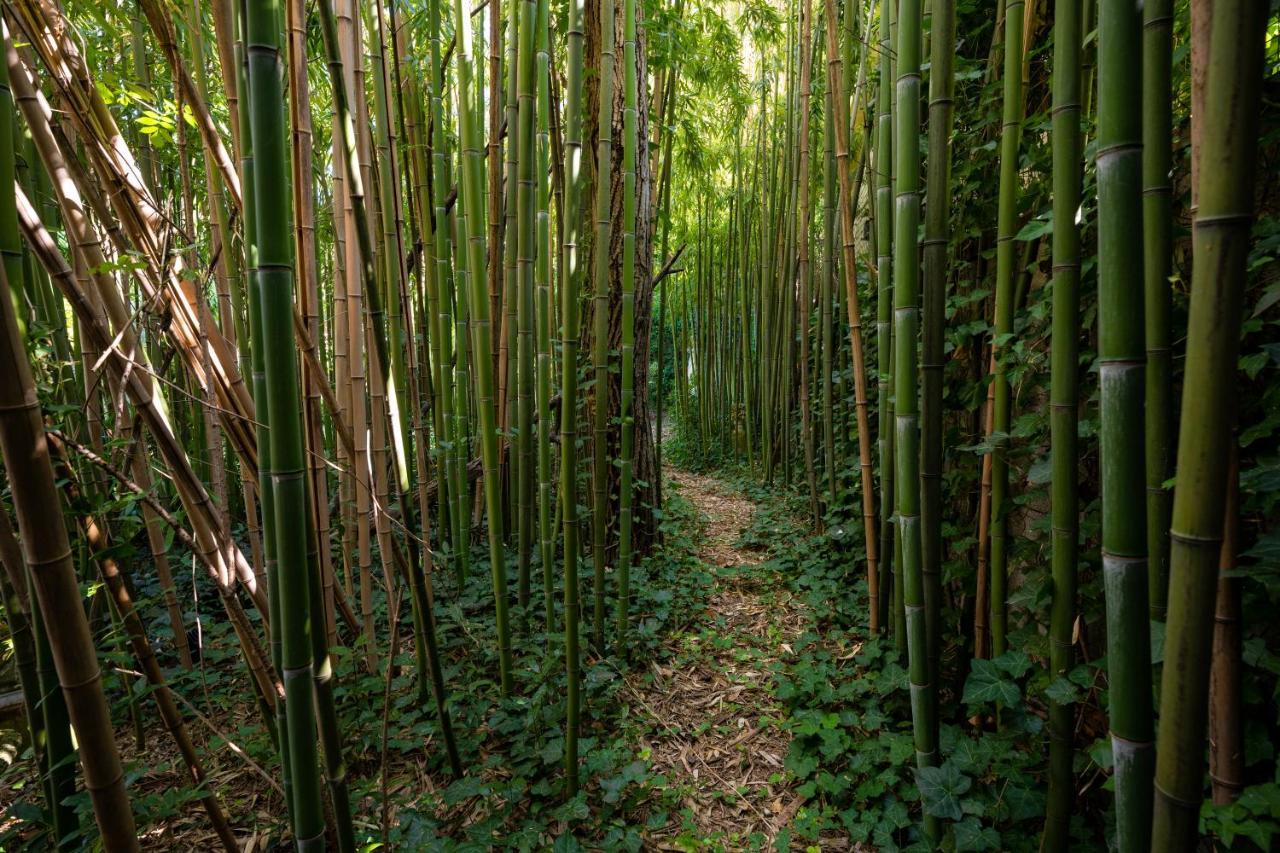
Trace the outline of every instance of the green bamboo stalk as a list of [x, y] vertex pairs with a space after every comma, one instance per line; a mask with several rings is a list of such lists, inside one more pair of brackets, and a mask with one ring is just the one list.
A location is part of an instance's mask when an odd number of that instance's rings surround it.
[[[360, 157], [356, 145], [355, 130], [343, 77], [343, 66], [338, 44], [331, 0], [322, 0], [319, 4], [322, 32], [328, 57], [332, 95], [345, 146], [345, 180], [353, 210], [366, 297], [370, 299], [369, 318], [373, 326], [372, 335], [376, 360], [375, 369], [386, 377], [390, 358], [387, 351], [388, 336], [385, 328], [376, 279], [373, 254], [365, 206]], [[446, 752], [453, 776], [460, 777], [463, 773], [448, 708], [448, 699], [438, 647], [438, 633], [422, 567], [419, 562], [415, 536], [410, 534], [407, 576], [416, 602], [415, 615], [421, 623], [420, 642], [424, 644], [428, 671], [419, 675], [423, 678], [430, 678]], [[407, 473], [399, 477], [401, 511], [406, 524], [411, 530], [416, 526], [414, 502], [409, 493], [407, 460], [397, 458], [396, 465]], [[499, 615], [505, 616], [505, 595], [499, 602]], [[395, 404], [387, 414], [393, 420], [397, 417]], [[505, 619], [499, 619], [500, 637], [505, 625]]]
[[[48, 789], [56, 844], [77, 827], [60, 800], [74, 789], [73, 764], [63, 771], [54, 770], [54, 762], [64, 762], [72, 754], [68, 721], [76, 732], [81, 767], [105, 850], [138, 850], [136, 831], [89, 625], [82, 606], [66, 528], [61, 521], [61, 511], [33, 377], [24, 344], [25, 331], [18, 325], [19, 303], [1, 294], [22, 295], [23, 275], [16, 206], [13, 152], [16, 124], [7, 62], [0, 66], [0, 138], [10, 144], [0, 148], [0, 245], [6, 250], [2, 269], [5, 281], [0, 286], [0, 447], [17, 517], [29, 589], [35, 594], [31, 622], [36, 641], [36, 668], [44, 696], [57, 691], [47, 664], [52, 661], [63, 701], [45, 702], [45, 729], [49, 737], [47, 755], [52, 776]], [[12, 61], [14, 46], [5, 27], [5, 46]], [[58, 625], [56, 632], [45, 631], [47, 625]]]
[[551, 400], [551, 377], [554, 366], [552, 345], [553, 329], [551, 286], [552, 267], [551, 262], [550, 202], [551, 134], [549, 0], [538, 0], [535, 18], [537, 51], [536, 64], [537, 110], [536, 170], [537, 190], [537, 260], [535, 268], [537, 357], [536, 378], [539, 537], [542, 568], [546, 634], [549, 642], [556, 627], [554, 599], [553, 559], [555, 554], [552, 451], [550, 438], [552, 429]]
[[813, 53], [812, 40], [812, 0], [802, 0], [800, 10], [800, 27], [799, 124], [798, 128], [797, 177], [798, 204], [796, 216], [797, 248], [796, 279], [798, 286], [798, 303], [796, 311], [798, 324], [799, 354], [798, 402], [800, 410], [800, 431], [808, 491], [810, 522], [816, 529], [821, 523], [816, 477], [814, 440], [809, 392], [810, 376], [810, 317], [811, 313], [810, 222], [810, 107]]
[[579, 201], [582, 150], [583, 0], [569, 0], [565, 100], [564, 172], [565, 176], [563, 219], [565, 240], [563, 248], [564, 280], [561, 295], [561, 323], [562, 362], [560, 442], [561, 448], [560, 481], [560, 503], [563, 522], [564, 581], [564, 627], [566, 687], [565, 752], [566, 794], [571, 797], [578, 791], [578, 743], [580, 708], [579, 620], [580, 610], [578, 569], [577, 440], [579, 317], [578, 306], [582, 275], [579, 265], [579, 246], [581, 219]]
[[593, 606], [592, 640], [599, 651], [604, 648], [605, 591], [607, 560], [608, 487], [610, 467], [607, 453], [609, 394], [608, 360], [611, 223], [611, 184], [613, 169], [612, 110], [615, 84], [615, 67], [614, 0], [600, 0], [599, 7], [601, 43], [600, 52], [596, 166], [596, 225], [593, 249], [595, 266], [594, 281], [592, 345], [593, 394], [592, 479], [593, 496], [592, 507]]
[[[324, 594], [326, 579], [331, 579], [332, 566], [325, 568], [320, 548], [329, 549], [329, 538], [319, 528], [319, 509], [328, 505], [323, 476], [316, 476], [315, 459], [324, 453], [324, 446], [314, 446], [321, 437], [316, 425], [318, 401], [309, 395], [303, 402], [304, 452], [314, 454], [305, 483], [308, 601], [312, 622], [310, 633], [311, 670], [318, 732], [323, 751], [323, 768], [336, 832], [337, 848], [344, 853], [351, 853], [355, 846], [346, 767], [334, 698], [334, 674], [329, 652], [333, 621], [333, 596]], [[304, 0], [288, 0], [284, 11], [289, 55], [287, 83], [290, 107], [294, 206], [295, 259], [298, 265], [301, 303], [317, 299], [314, 223], [314, 188], [309, 158], [311, 151], [311, 124], [305, 29], [306, 16]], [[303, 386], [314, 386], [319, 377], [303, 373]]]
[[[270, 624], [278, 627], [268, 633], [272, 667], [283, 673], [281, 600], [273, 477], [268, 475], [272, 468], [272, 446], [269, 428], [269, 403], [265, 369], [264, 337], [257, 269], [259, 263], [254, 136], [251, 115], [251, 94], [247, 60], [247, 0], [240, 0], [235, 17], [236, 35], [235, 49], [239, 120], [241, 140], [239, 169], [244, 202], [243, 219], [244, 275], [248, 320], [244, 341], [250, 351], [250, 375], [256, 412], [260, 413], [255, 427], [258, 456], [258, 491], [261, 520], [263, 567], [267, 580]], [[275, 719], [281, 768], [281, 780], [288, 814], [296, 834], [294, 792], [287, 718], [288, 692], [275, 703]]]
[[942, 564], [945, 552], [942, 532], [943, 416], [943, 388], [945, 361], [946, 293], [949, 274], [949, 248], [951, 204], [951, 141], [954, 107], [953, 101], [956, 18], [955, 0], [932, 0], [930, 47], [927, 190], [923, 247], [923, 283], [921, 373], [922, 384], [921, 471], [921, 552], [930, 681], [937, 689], [941, 639], [940, 613]]
[[990, 540], [990, 624], [993, 656], [997, 657], [1007, 651], [1007, 517], [1009, 510], [1007, 449], [1011, 418], [1010, 389], [1004, 352], [1013, 332], [1015, 261], [1015, 234], [1017, 227], [1017, 176], [1022, 127], [1023, 99], [1021, 71], [1023, 48], [1023, 21], [1024, 0], [1007, 0], [1005, 7], [1002, 128], [1001, 132], [994, 321], [992, 339], [995, 367], [992, 377], [994, 393], [991, 463]]
[[[402, 316], [403, 263], [402, 240], [397, 192], [399, 169], [392, 137], [390, 96], [388, 84], [386, 23], [381, 1], [367, 6], [375, 24], [368, 36], [375, 41], [373, 50], [375, 111], [374, 129], [379, 162], [377, 183], [382, 225], [382, 273], [379, 293], [366, 295], [371, 313], [381, 306], [385, 321], [387, 359], [381, 366], [391, 416], [389, 421], [395, 456], [398, 491], [404, 497], [410, 490], [409, 442], [410, 432], [407, 426], [408, 386], [404, 331], [407, 319]], [[421, 633], [420, 619], [415, 618], [415, 633]], [[376, 333], [382, 335], [378, 318], [374, 317]], [[418, 593], [414, 598], [420, 605], [423, 597]], [[402, 512], [410, 511], [409, 506], [402, 506]]]
[[[25, 562], [6, 509], [0, 508], [0, 578], [0, 586], [22, 692], [30, 739], [45, 805], [43, 817], [55, 849], [72, 849], [71, 844], [59, 841], [70, 834], [77, 823], [74, 811], [64, 800], [75, 792], [74, 767], [70, 757], [70, 736], [65, 733], [66, 747], [60, 754], [53, 748], [55, 735], [46, 722], [50, 708], [55, 702], [61, 705], [62, 731], [69, 734], [65, 704], [55, 676], [48, 692], [44, 691], [40, 671], [38, 646], [43, 646], [43, 656], [49, 655], [47, 637], [37, 634], [38, 605], [32, 610]], [[65, 772], [59, 773], [54, 764], [65, 761]]]
[[[823, 461], [827, 505], [834, 508], [838, 499], [838, 484], [836, 478], [835, 404], [833, 378], [835, 367], [834, 349], [835, 340], [832, 302], [835, 298], [836, 254], [836, 173], [833, 87], [829, 78], [825, 90], [823, 112], [823, 263], [820, 298], [821, 387], [822, 407]], [[833, 39], [827, 38], [828, 67], [840, 58], [838, 50], [832, 52]], [[830, 15], [825, 28], [832, 29]], [[743, 314], [749, 324], [749, 317], [744, 306]], [[744, 334], [744, 360], [747, 354]]]
[[9, 296], [12, 302], [20, 340], [26, 340], [26, 297], [24, 291], [23, 247], [17, 220], [16, 205], [13, 201], [13, 186], [15, 178], [15, 144], [18, 138], [15, 104], [6, 68], [0, 76], [0, 261], [3, 265], [10, 287]]
[[534, 512], [533, 506], [534, 482], [533, 454], [535, 266], [538, 254], [537, 225], [536, 136], [536, 58], [535, 53], [537, 0], [520, 0], [520, 18], [518, 32], [517, 65], [510, 70], [516, 79], [518, 127], [515, 147], [517, 151], [517, 279], [516, 283], [517, 333], [516, 374], [517, 426], [515, 454], [515, 473], [519, 600], [522, 605], [522, 619], [528, 620]]
[[1168, 591], [1169, 529], [1173, 493], [1163, 485], [1173, 474], [1174, 439], [1171, 332], [1172, 214], [1172, 87], [1173, 0], [1144, 0], [1142, 11], [1142, 185], [1144, 301], [1146, 362], [1145, 401], [1147, 518], [1149, 605], [1151, 618], [1163, 622]]
[[616, 640], [620, 656], [626, 656], [631, 600], [630, 573], [632, 560], [634, 439], [635, 305], [636, 220], [637, 214], [636, 185], [636, 164], [639, 144], [637, 120], [638, 100], [636, 19], [636, 0], [623, 0], [623, 77], [624, 83], [623, 130], [623, 204], [621, 309], [621, 380], [620, 413], [621, 422], [620, 459], [618, 589], [618, 620]]
[[[434, 140], [426, 137], [431, 125], [426, 121], [421, 86], [416, 71], [408, 62], [413, 47], [402, 34], [396, 41], [400, 62], [408, 68], [405, 74], [396, 73], [405, 89], [401, 107], [406, 133], [407, 152], [413, 178], [413, 211], [421, 244], [420, 283], [418, 321], [426, 346], [419, 363], [427, 365], [426, 379], [430, 387], [431, 424], [436, 441], [431, 443], [424, 429], [419, 442], [435, 463], [437, 487], [437, 520], [442, 545], [450, 540], [450, 464], [446, 449], [447, 429], [452, 413], [451, 392], [446, 386], [444, 370], [445, 347], [441, 319], [441, 293], [447, 269], [447, 256], [443, 273], [440, 261], [440, 231], [444, 221], [436, 225], [433, 193], [437, 189], [432, 179]], [[435, 96], [435, 70], [428, 66], [425, 101], [429, 104]], [[438, 37], [438, 17], [432, 22], [437, 32], [428, 32], [433, 48]], [[420, 500], [420, 512], [425, 520], [429, 510], [428, 502]], [[408, 23], [401, 20], [396, 25], [404, 28]], [[389, 9], [394, 17], [396, 10], [393, 4]], [[424, 484], [420, 478], [419, 486], [420, 494]]]
[[[892, 518], [894, 510], [893, 430], [891, 426], [891, 392], [889, 387], [892, 346], [892, 248], [893, 196], [891, 162], [893, 145], [891, 107], [892, 101], [892, 43], [890, 31], [890, 7], [893, 0], [880, 0], [879, 31], [879, 85], [877, 111], [875, 232], [877, 261], [877, 329], [878, 442], [881, 485], [881, 516], [878, 542], [881, 549], [892, 560], [895, 539]], [[876, 597], [880, 612], [871, 616], [870, 625], [887, 627], [888, 597], [877, 592]]]
[[[741, 244], [741, 256], [738, 277], [740, 284], [738, 289], [739, 301], [738, 333], [740, 349], [740, 363], [736, 378], [741, 384], [741, 409], [743, 416], [743, 438], [746, 446], [748, 467], [753, 471], [756, 466], [756, 458], [753, 421], [757, 414], [754, 404], [755, 398], [752, 339], [753, 317], [753, 290], [758, 293], [758, 289], [752, 287], [755, 280], [751, 274], [754, 243], [750, 238], [753, 228], [751, 211], [741, 205], [742, 215], [740, 224]], [[760, 163], [763, 158], [757, 157], [753, 166], [751, 191], [759, 198]], [[662, 256], [666, 255], [666, 234], [664, 230]], [[664, 186], [659, 192], [668, 192]], [[660, 489], [658, 494], [660, 506]]]
[[1181, 408], [1171, 540], [1170, 592], [1161, 695], [1160, 735], [1156, 772], [1152, 849], [1180, 852], [1198, 848], [1198, 821], [1203, 790], [1204, 751], [1215, 591], [1223, 529], [1228, 467], [1244, 289], [1254, 202], [1254, 183], [1266, 8], [1259, 3], [1221, 0], [1213, 5], [1200, 159], [1214, 168], [1199, 170], [1193, 237], [1193, 265], [1183, 400]]
[[[464, 468], [468, 460], [466, 422], [467, 389], [469, 382], [466, 353], [466, 304], [464, 288], [457, 286], [451, 261], [456, 250], [460, 260], [464, 254], [455, 232], [455, 217], [445, 208], [451, 174], [444, 123], [443, 103], [445, 83], [441, 45], [441, 0], [429, 0], [428, 19], [432, 76], [431, 104], [432, 158], [432, 188], [436, 242], [437, 281], [439, 289], [439, 333], [442, 343], [442, 361], [448, 357], [443, 342], [446, 334], [452, 333], [453, 363], [449, 369], [451, 393], [446, 390], [442, 398], [443, 416], [449, 445], [446, 449], [446, 479], [449, 485], [448, 498], [445, 503], [452, 526], [451, 535], [455, 565], [459, 587], [465, 582], [469, 569], [470, 556], [468, 503], [469, 483]], [[464, 266], [458, 268], [458, 282], [465, 275]], [[442, 383], [447, 368], [442, 364]]]
[[[493, 317], [500, 327], [499, 358], [496, 370], [500, 473], [503, 486], [504, 542], [516, 533], [516, 546], [519, 541], [518, 497], [521, 465], [527, 460], [519, 451], [518, 435], [519, 308], [525, 297], [519, 286], [519, 232], [522, 209], [519, 204], [519, 54], [522, 0], [504, 0], [507, 32], [503, 40], [504, 50], [505, 97], [501, 99], [507, 133], [503, 165], [501, 241], [502, 272], [501, 319], [496, 312]], [[527, 607], [530, 584], [528, 549], [520, 551], [517, 547], [517, 601], [520, 606], [519, 615], [523, 620]], [[496, 78], [491, 85], [491, 92], [500, 89]]]
[[265, 412], [271, 465], [265, 473], [273, 491], [276, 550], [280, 617], [274, 624], [281, 637], [281, 672], [285, 688], [287, 733], [295, 834], [299, 850], [323, 850], [325, 830], [317, 760], [314, 699], [311, 671], [312, 658], [306, 525], [308, 514], [295, 339], [293, 332], [293, 265], [290, 227], [292, 200], [288, 188], [288, 169], [279, 0], [248, 0], [246, 20], [246, 62], [248, 67], [250, 128], [253, 137], [257, 260], [254, 297], [259, 305], [259, 331], [267, 395]]
[[460, 225], [465, 227], [471, 337], [474, 362], [475, 403], [481, 446], [491, 572], [495, 603], [501, 688], [504, 695], [510, 695], [513, 689], [503, 530], [503, 519], [496, 416], [494, 405], [493, 361], [488, 355], [492, 350], [493, 338], [488, 295], [485, 291], [486, 269], [484, 223], [478, 212], [483, 208], [484, 192], [483, 155], [472, 109], [471, 68], [474, 61], [473, 35], [469, 23], [469, 5], [462, 0], [454, 0], [454, 23], [458, 41], [456, 106], [462, 171], [459, 187]]
[[[920, 441], [917, 354], [920, 278], [918, 234], [920, 215], [920, 96], [921, 0], [900, 0], [896, 92], [896, 136], [895, 143], [897, 190], [894, 218], [896, 228], [893, 271], [894, 289], [896, 401], [894, 410], [897, 456], [897, 515], [902, 554], [901, 574], [906, 625], [912, 716], [917, 766], [923, 768], [937, 765], [936, 692], [932, 679], [926, 620], [920, 522]], [[924, 833], [937, 844], [942, 832], [937, 818], [925, 813]]]
[[1141, 72], [1141, 11], [1123, 0], [1103, 0], [1099, 4], [1098, 187], [1099, 327], [1098, 335], [1102, 474], [1102, 551], [1107, 611], [1107, 648], [1110, 690], [1110, 728], [1115, 771], [1118, 848], [1123, 852], [1149, 849], [1154, 755], [1148, 609], [1143, 421], [1145, 364], [1142, 291], [1135, 285], [1142, 280], [1142, 249], [1132, 232], [1142, 221], [1142, 166], [1140, 90], [1132, 85]]
[[[1076, 216], [1080, 204], [1082, 175], [1080, 113], [1082, 1], [1070, 0], [1055, 7], [1054, 29], [1052, 132], [1053, 158], [1053, 321], [1051, 345], [1051, 454], [1052, 600], [1050, 618], [1050, 674], [1053, 679], [1065, 678], [1073, 665], [1073, 632], [1076, 608], [1079, 522], [1077, 484], [1078, 442], [1077, 438], [1080, 239]], [[1049, 699], [1050, 744], [1048, 794], [1042, 849], [1048, 853], [1067, 850], [1070, 843], [1069, 825], [1074, 797], [1073, 751], [1075, 705]]]

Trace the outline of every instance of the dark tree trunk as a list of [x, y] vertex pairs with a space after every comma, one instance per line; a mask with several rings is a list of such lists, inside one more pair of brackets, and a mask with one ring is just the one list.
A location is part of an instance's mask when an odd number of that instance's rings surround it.
[[[647, 89], [647, 37], [637, 9], [637, 77], [641, 87], [638, 100], [636, 170], [635, 359], [633, 416], [635, 423], [635, 447], [634, 544], [638, 553], [646, 552], [656, 538], [655, 512], [657, 476], [648, 384], [653, 286], [653, 230], [652, 225], [653, 175], [649, 141], [649, 99]], [[610, 373], [604, 396], [609, 415], [607, 458], [614, 461], [620, 453], [621, 376], [618, 369], [621, 340], [621, 297], [623, 193], [622, 154], [623, 126], [623, 8], [618, 0], [602, 0], [615, 3], [615, 80], [612, 125], [614, 156], [610, 173], [612, 230], [610, 235], [609, 352]], [[598, 138], [599, 74], [588, 70], [586, 77], [586, 103], [584, 111], [585, 150], [595, 152]], [[585, 18], [585, 69], [599, 69], [600, 59], [600, 16], [598, 3], [588, 3]], [[609, 478], [608, 550], [611, 566], [617, 554], [617, 517], [620, 482], [620, 470], [611, 464]], [[590, 353], [594, 342], [591, 297], [595, 284], [587, 283], [582, 292], [581, 353]], [[584, 270], [593, 271], [595, 253], [592, 205], [583, 205]], [[582, 199], [594, 199], [598, 172], [594, 158], [587, 157]], [[600, 396], [597, 388], [587, 395], [585, 415], [589, 421]]]

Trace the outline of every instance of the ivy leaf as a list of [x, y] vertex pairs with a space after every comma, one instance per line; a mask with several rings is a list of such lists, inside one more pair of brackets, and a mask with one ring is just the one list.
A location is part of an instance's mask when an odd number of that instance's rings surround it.
[[540, 750], [539, 754], [544, 764], [555, 764], [562, 760], [563, 756], [563, 739], [557, 738], [547, 742]]
[[554, 853], [576, 853], [583, 850], [582, 846], [578, 842], [571, 833], [565, 832], [558, 836], [555, 840], [553, 847]]
[[935, 817], [951, 820], [958, 820], [964, 817], [959, 798], [971, 788], [972, 781], [950, 762], [946, 762], [940, 767], [916, 768], [916, 783], [920, 792], [925, 812]]
[[1092, 746], [1087, 751], [1090, 758], [1102, 769], [1110, 769], [1113, 765], [1113, 756], [1109, 737], [1104, 736], [1096, 740]]
[[1078, 686], [1066, 678], [1058, 677], [1045, 688], [1045, 696], [1051, 701], [1059, 705], [1065, 705], [1074, 703], [1080, 700], [1082, 692]]
[[990, 750], [985, 742], [962, 736], [958, 741], [953, 749], [948, 751], [949, 762], [954, 764], [963, 772], [979, 775], [987, 769], [991, 761]]
[[1259, 568], [1269, 566], [1270, 570], [1274, 572], [1276, 564], [1280, 562], [1280, 527], [1259, 538], [1253, 547], [1242, 556], [1258, 562]]
[[1000, 669], [1014, 678], [1021, 678], [1031, 668], [1031, 662], [1029, 656], [1021, 650], [1011, 650], [991, 661]]
[[991, 851], [1000, 849], [1000, 835], [994, 828], [982, 826], [981, 822], [975, 817], [970, 816], [954, 824], [955, 853], [964, 853], [964, 851]]
[[1015, 705], [1019, 701], [1020, 693], [1019, 686], [1002, 673], [994, 661], [979, 659], [973, 661], [973, 667], [966, 681], [963, 694], [963, 703], [968, 704], [980, 704], [990, 702], [995, 702], [1008, 707]]
[[914, 744], [910, 736], [903, 734], [893, 734], [885, 732], [881, 734], [881, 740], [887, 741], [889, 749], [889, 763], [893, 766], [901, 765], [910, 759], [915, 753]]
[[482, 795], [488, 793], [488, 788], [482, 780], [475, 777], [463, 777], [444, 790], [442, 798], [446, 805], [454, 805], [470, 797]]

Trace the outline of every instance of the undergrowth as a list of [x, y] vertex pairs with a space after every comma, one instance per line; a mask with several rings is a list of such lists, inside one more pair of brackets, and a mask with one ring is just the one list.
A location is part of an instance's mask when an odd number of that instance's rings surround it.
[[[643, 824], [634, 815], [650, 810], [666, 780], [654, 777], [637, 743], [639, 721], [619, 694], [626, 665], [642, 670], [672, 628], [688, 623], [705, 598], [710, 578], [695, 556], [696, 512], [674, 492], [667, 500], [661, 525], [663, 545], [633, 568], [634, 618], [629, 664], [584, 650], [580, 791], [567, 800], [563, 789], [564, 635], [543, 633], [540, 590], [530, 598], [529, 630], [513, 631], [515, 696], [500, 698], [489, 573], [474, 570], [459, 591], [449, 571], [436, 571], [436, 601], [451, 711], [467, 776], [451, 782], [432, 701], [420, 701], [406, 605], [400, 605], [400, 648], [387, 694], [385, 657], [373, 673], [363, 667], [361, 649], [335, 647], [335, 672], [358, 673], [339, 680], [335, 691], [349, 772], [352, 808], [361, 849], [434, 850], [640, 849]], [[171, 633], [153, 571], [136, 571], [138, 605], [177, 694], [185, 700], [188, 724], [234, 828], [254, 831], [267, 850], [286, 838], [288, 824], [282, 798], [248, 762], [274, 775], [279, 761], [254, 706], [232, 631], [212, 600], [193, 602], [190, 578], [179, 578], [179, 597], [200, 614], [200, 661], [190, 673], [176, 666]], [[126, 762], [126, 772], [139, 827], [153, 845], [191, 848], [189, 839], [208, 831], [197, 801], [204, 791], [191, 787], [162, 727], [132, 676], [134, 661], [119, 650], [103, 654], [104, 677]], [[8, 801], [0, 828], [0, 850], [44, 849], [48, 842], [27, 748], [23, 757], [0, 770], [0, 801]], [[143, 759], [132, 742], [126, 679], [139, 697], [149, 748]], [[87, 792], [74, 795], [84, 836], [69, 841], [90, 850], [97, 840]], [[100, 626], [99, 649], [120, 648], [109, 621]], [[117, 560], [142, 563], [144, 551], [122, 543]], [[375, 595], [375, 616], [380, 632], [388, 625], [387, 601]], [[582, 561], [581, 589], [589, 615], [590, 561]], [[384, 714], [386, 725], [386, 796], [382, 789]], [[168, 761], [154, 758], [158, 740]], [[507, 564], [514, 589], [515, 558]], [[385, 807], [390, 830], [381, 829]]]

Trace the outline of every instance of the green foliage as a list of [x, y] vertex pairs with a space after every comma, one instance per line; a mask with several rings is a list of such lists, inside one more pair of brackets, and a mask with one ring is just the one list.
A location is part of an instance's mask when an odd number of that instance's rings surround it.
[[1224, 805], [1218, 805], [1206, 800], [1201, 811], [1201, 831], [1216, 836], [1227, 849], [1247, 849], [1268, 850], [1273, 849], [1273, 839], [1280, 837], [1280, 786], [1275, 781], [1247, 787], [1235, 801]]
[[[636, 722], [620, 692], [627, 665], [601, 658], [585, 667], [581, 791], [566, 802], [562, 785], [564, 675], [559, 641], [534, 631], [519, 635], [516, 645], [518, 699], [500, 699], [488, 578], [475, 572], [465, 589], [454, 589], [438, 574], [436, 600], [448, 682], [456, 687], [450, 703], [469, 775], [450, 785], [434, 709], [419, 703], [406, 607], [401, 606], [401, 649], [384, 709], [385, 672], [365, 673], [358, 654], [344, 646], [334, 648], [335, 700], [347, 744], [352, 803], [365, 803], [356, 841], [402, 849], [438, 849], [442, 843], [517, 850], [576, 849], [577, 844], [621, 850], [640, 850], [640, 829], [628, 817], [665, 784], [662, 777], [653, 775], [638, 742]], [[174, 690], [219, 727], [217, 736], [188, 715], [210, 773], [252, 774], [238, 753], [272, 773], [279, 767], [275, 748], [255, 716], [234, 633], [214, 603], [191, 598], [189, 577], [177, 578], [188, 626], [199, 618], [200, 662], [192, 673], [178, 667], [160, 588], [149, 565], [138, 509], [131, 500], [99, 502], [97, 509], [119, 519], [115, 557], [133, 573], [136, 601]], [[694, 509], [675, 493], [669, 497], [661, 528], [667, 546], [635, 565], [634, 666], [643, 669], [673, 626], [684, 624], [704, 602], [709, 577], [693, 555], [696, 530]], [[200, 792], [189, 785], [177, 756], [158, 767], [151, 755], [124, 752], [139, 826], [176, 825], [196, 808]], [[20, 760], [0, 770], [0, 789], [10, 801], [0, 842], [7, 849], [43, 849], [42, 793], [28, 783], [31, 764]], [[218, 786], [232, 822], [279, 840], [286, 829], [284, 806], [271, 794], [264, 804], [260, 787]], [[116, 649], [116, 636], [108, 620], [96, 642], [104, 654], [106, 685], [118, 727], [129, 725], [122, 679], [135, 667], [130, 656]], [[387, 723], [386, 759], [395, 818], [387, 838], [378, 829], [383, 713]], [[97, 839], [86, 793], [77, 795], [85, 846]], [[376, 593], [376, 623], [385, 632], [388, 603]], [[149, 733], [148, 750], [168, 736], [156, 725]], [[135, 682], [148, 721], [155, 714]], [[531, 605], [530, 623], [538, 625], [540, 602]], [[513, 578], [516, 567], [513, 553], [507, 563]], [[436, 783], [423, 786], [423, 773]]]

